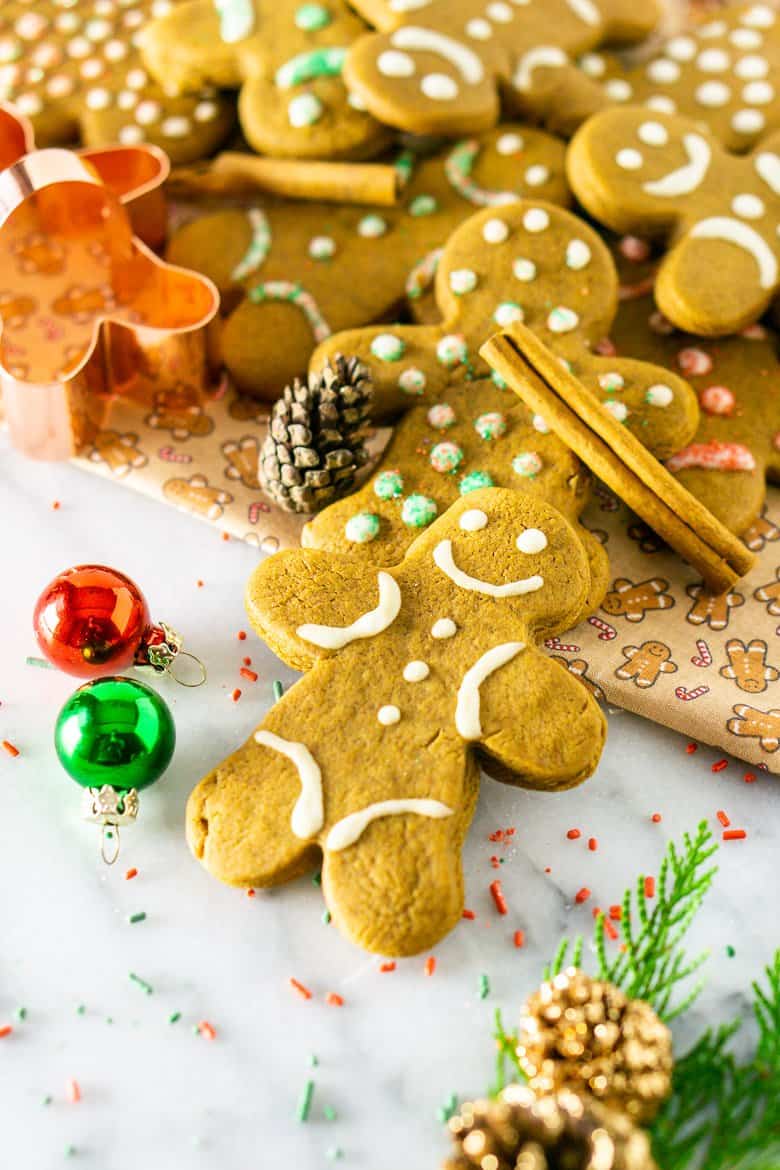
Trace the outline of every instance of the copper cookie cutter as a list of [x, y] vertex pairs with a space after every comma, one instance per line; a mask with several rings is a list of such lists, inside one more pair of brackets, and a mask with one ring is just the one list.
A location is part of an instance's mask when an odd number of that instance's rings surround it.
[[90, 444], [105, 420], [111, 401], [118, 396], [149, 404], [160, 390], [175, 389], [181, 397], [199, 402], [208, 383], [205, 327], [218, 311], [219, 295], [211, 280], [165, 262], [150, 250], [165, 238], [165, 203], [161, 186], [169, 171], [168, 157], [155, 147], [115, 147], [77, 152], [56, 148], [35, 150], [30, 125], [7, 106], [0, 106], [0, 233], [0, 381], [5, 415], [14, 445], [27, 456], [43, 459], [67, 459]]

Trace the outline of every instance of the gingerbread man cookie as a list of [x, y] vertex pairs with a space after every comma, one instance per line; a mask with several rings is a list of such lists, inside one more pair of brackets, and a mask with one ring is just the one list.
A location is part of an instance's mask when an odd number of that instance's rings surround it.
[[581, 71], [593, 81], [589, 96], [582, 82], [577, 100], [581, 113], [594, 112], [607, 104], [624, 103], [643, 105], [655, 112], [681, 114], [708, 128], [727, 150], [741, 153], [753, 148], [760, 138], [780, 126], [780, 14], [774, 5], [749, 1], [724, 7], [713, 19], [674, 35], [663, 44], [661, 51], [635, 68], [627, 70], [618, 62], [591, 51], [578, 61]]
[[[758, 521], [765, 496], [765, 479], [780, 480], [780, 368], [775, 335], [762, 325], [751, 326], [738, 335], [713, 342], [678, 331], [653, 305], [654, 262], [648, 245], [629, 236], [613, 247], [621, 280], [621, 305], [610, 335], [618, 351], [681, 371], [699, 396], [700, 424], [691, 442], [665, 463], [683, 485], [735, 534], [744, 534]], [[751, 541], [759, 540], [759, 533], [752, 534]]]
[[[727, 154], [714, 137], [699, 124], [678, 116], [632, 108], [607, 110], [591, 118], [574, 136], [567, 155], [567, 172], [573, 189], [585, 208], [602, 223], [617, 231], [667, 237], [673, 245], [659, 266], [654, 293], [660, 310], [679, 328], [701, 335], [725, 335], [747, 326], [763, 314], [780, 286], [780, 135], [764, 140], [754, 153], [743, 158]], [[713, 280], [713, 273], [724, 273], [724, 280]]]
[[233, 121], [230, 104], [213, 89], [197, 87], [183, 96], [172, 96], [164, 81], [155, 85], [143, 66], [137, 44], [147, 19], [176, 5], [174, 0], [37, 0], [4, 0], [0, 7], [0, 101], [9, 101], [33, 123], [38, 147], [71, 142], [78, 136], [90, 147], [116, 142], [131, 146], [145, 141], [162, 147], [176, 163], [200, 158], [214, 150], [228, 133]]
[[615, 670], [616, 677], [622, 680], [633, 681], [636, 686], [643, 689], [653, 686], [662, 674], [677, 672], [678, 667], [671, 659], [671, 649], [661, 641], [651, 640], [644, 643], [640, 646], [625, 646], [622, 651], [625, 658], [625, 663]]
[[[477, 352], [484, 341], [498, 330], [522, 322], [543, 340], [620, 423], [624, 423], [645, 446], [661, 458], [671, 454], [691, 438], [699, 415], [691, 388], [676, 375], [644, 363], [598, 355], [593, 351], [608, 333], [616, 310], [617, 278], [609, 252], [591, 227], [567, 211], [527, 199], [503, 208], [488, 208], [470, 218], [449, 238], [437, 270], [436, 293], [442, 319], [438, 326], [387, 326], [352, 330], [332, 337], [318, 347], [311, 364], [316, 372], [338, 352], [355, 355], [371, 369], [375, 392], [374, 409], [377, 419], [403, 409], [416, 397], [434, 403], [452, 381], [488, 376], [491, 371]], [[548, 424], [538, 416], [533, 423], [544, 434]]]
[[301, 541], [304, 546], [344, 553], [375, 566], [397, 564], [423, 528], [460, 498], [482, 488], [493, 486], [517, 489], [553, 504], [575, 526], [588, 554], [591, 578], [588, 610], [598, 605], [608, 584], [608, 559], [601, 543], [575, 521], [588, 500], [590, 477], [573, 453], [552, 434], [539, 432], [522, 401], [487, 378], [471, 382], [459, 382], [443, 391], [434, 404], [413, 405], [399, 422], [370, 479], [358, 491], [324, 508], [303, 529]]
[[242, 129], [251, 147], [281, 157], [362, 159], [375, 153], [388, 143], [389, 132], [366, 111], [363, 104], [351, 97], [341, 78], [343, 63], [349, 44], [366, 30], [342, 0], [187, 0], [145, 28], [141, 44], [145, 62], [153, 76], [176, 92], [186, 93], [196, 86], [211, 84], [226, 88], [239, 88], [238, 109]]
[[619, 578], [614, 581], [612, 590], [608, 592], [602, 604], [602, 609], [612, 617], [624, 616], [630, 622], [636, 623], [642, 621], [648, 612], [670, 608], [675, 604], [674, 599], [668, 592], [669, 582], [660, 578], [652, 578], [641, 582], [635, 583], [625, 578]]
[[727, 641], [725, 649], [728, 661], [719, 671], [722, 677], [733, 680], [739, 689], [752, 694], [759, 694], [766, 690], [769, 684], [777, 680], [780, 676], [778, 669], [767, 662], [768, 648], [766, 641], [759, 639], [753, 639], [747, 644], [736, 638], [732, 638]]
[[245, 391], [274, 401], [284, 385], [303, 372], [315, 345], [337, 331], [388, 318], [402, 302], [407, 271], [432, 245], [443, 245], [454, 228], [480, 206], [500, 206], [526, 194], [536, 194], [553, 203], [568, 204], [570, 196], [563, 174], [565, 150], [560, 142], [541, 131], [508, 124], [421, 161], [406, 151], [395, 162], [407, 185], [397, 207], [370, 208], [264, 198], [262, 206], [218, 211], [198, 218], [173, 236], [167, 258], [210, 275], [222, 294], [223, 321], [215, 347], [237, 385]]
[[636, 5], [627, 0], [386, 0], [359, 0], [356, 7], [379, 32], [359, 39], [348, 53], [344, 72], [348, 84], [380, 121], [411, 133], [456, 134], [481, 131], [499, 120], [499, 88], [508, 91], [510, 104], [535, 118], [551, 116], [559, 128], [578, 119], [576, 71], [570, 59], [605, 42], [641, 40], [653, 29], [657, 18], [656, 4]]
[[[536, 643], [567, 628], [582, 607], [589, 585], [585, 552], [569, 523], [551, 506], [516, 492], [488, 488], [459, 501], [420, 536], [398, 568], [373, 572], [353, 558], [309, 550], [284, 551], [262, 562], [250, 580], [246, 596], [251, 623], [277, 654], [307, 675], [272, 708], [250, 740], [201, 782], [190, 797], [186, 826], [191, 849], [214, 875], [231, 884], [255, 887], [281, 884], [322, 862], [322, 890], [335, 925], [365, 949], [387, 955], [410, 955], [433, 946], [461, 917], [464, 893], [459, 852], [477, 799], [479, 765], [502, 782], [553, 791], [582, 782], [596, 767], [605, 736], [605, 721], [596, 703], [577, 679], [538, 650]], [[328, 694], [330, 716], [322, 718], [322, 695]]]

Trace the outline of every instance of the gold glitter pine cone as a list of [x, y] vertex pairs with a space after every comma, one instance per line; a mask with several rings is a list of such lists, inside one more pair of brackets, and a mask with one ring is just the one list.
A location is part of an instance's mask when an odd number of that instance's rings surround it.
[[520, 1065], [531, 1087], [542, 1095], [564, 1088], [593, 1096], [610, 1107], [626, 1113], [634, 1122], [645, 1123], [652, 1119], [670, 1091], [673, 1063], [671, 1034], [647, 1002], [629, 998], [614, 985], [594, 979], [572, 967], [544, 984], [528, 999], [519, 1026], [517, 1049]]
[[586, 1096], [581, 1096], [568, 1090], [540, 1097], [527, 1085], [513, 1085], [506, 1088], [497, 1100], [466, 1103], [448, 1124], [457, 1150], [441, 1170], [657, 1170], [651, 1155], [649, 1139], [626, 1115]]

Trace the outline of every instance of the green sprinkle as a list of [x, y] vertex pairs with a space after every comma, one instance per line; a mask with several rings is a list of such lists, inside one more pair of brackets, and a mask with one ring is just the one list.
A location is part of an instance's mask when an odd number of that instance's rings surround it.
[[113, 1017], [108, 1016], [110, 1017], [106, 1017], [106, 1024], [109, 1025], [113, 1025], [114, 1022]]
[[182, 1013], [179, 1011], [174, 1011], [168, 1018], [168, 1023], [172, 1025], [178, 1022], [181, 1018]]
[[324, 925], [329, 925], [331, 921], [331, 912], [326, 909], [323, 913], [322, 917], [322, 921]]
[[86, 1013], [86, 1005], [82, 1004], [79, 1004], [76, 1009], [76, 1014], [83, 1017]]
[[139, 987], [147, 995], [151, 995], [153, 992], [153, 987], [145, 980], [133, 972], [129, 972], [129, 979]]
[[323, 1114], [324, 1118], [328, 1121], [335, 1121], [337, 1118], [337, 1113], [335, 1109], [329, 1105], [323, 1106]]
[[437, 1120], [441, 1123], [445, 1123], [449, 1121], [452, 1116], [456, 1113], [458, 1106], [458, 1099], [457, 1094], [451, 1093], [443, 1105], [438, 1108], [436, 1114]]
[[344, 1157], [343, 1150], [339, 1147], [329, 1147], [326, 1151], [325, 1156], [330, 1161], [340, 1160]]
[[315, 1053], [311, 1053], [309, 1059], [309, 1067], [319, 1067], [319, 1061]]
[[313, 885], [317, 886], [317, 887], [321, 886], [321, 882], [322, 878], [321, 875], [321, 871], [316, 871], [312, 876], [311, 880]]
[[48, 1106], [52, 1104], [53, 1099], [51, 1095], [47, 1095], [42, 1098], [41, 1105], [44, 1106]]
[[730, 944], [726, 946], [726, 953], [729, 958], [733, 958], [736, 953], [735, 948]]
[[272, 686], [274, 701], [278, 701], [282, 696], [284, 692], [283, 685], [280, 680], [274, 680]]
[[300, 1098], [298, 1104], [296, 1117], [299, 1123], [307, 1122], [309, 1117], [315, 1086], [313, 1080], [308, 1080], [305, 1084]]
[[21, 1005], [20, 1007], [16, 1009], [15, 1016], [18, 1021], [22, 1022], [26, 1020], [27, 1016], [27, 1009]]
[[70, 1158], [76, 1155], [77, 1151], [75, 1145], [68, 1145], [64, 1151], [64, 1155], [66, 1158]]
[[55, 669], [53, 665], [44, 658], [33, 656], [28, 656], [25, 660], [27, 665], [47, 669]]
[[479, 977], [479, 998], [484, 1001], [490, 993], [490, 984], [488, 974], [482, 973]]
[[128, 917], [128, 922], [131, 924], [142, 922], [146, 919], [146, 912], [141, 911], [133, 914]]

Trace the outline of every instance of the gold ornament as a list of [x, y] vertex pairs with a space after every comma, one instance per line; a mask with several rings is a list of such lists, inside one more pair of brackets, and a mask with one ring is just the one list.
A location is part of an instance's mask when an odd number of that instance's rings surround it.
[[647, 1136], [624, 1114], [593, 1099], [566, 1090], [540, 1097], [527, 1085], [513, 1085], [506, 1088], [495, 1102], [483, 1101], [464, 1104], [457, 1115], [450, 1119], [449, 1125], [457, 1151], [444, 1165], [443, 1170], [656, 1170]]
[[518, 1032], [517, 1056], [530, 1086], [542, 1095], [564, 1088], [591, 1095], [603, 1103], [628, 1115], [634, 1122], [645, 1123], [651, 1119], [670, 1092], [673, 1061], [670, 1031], [645, 1001], [630, 999], [614, 985], [594, 979], [572, 967], [541, 986], [527, 1001]]

